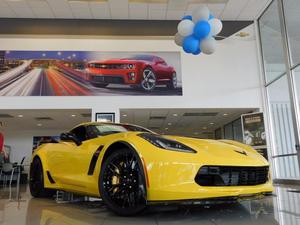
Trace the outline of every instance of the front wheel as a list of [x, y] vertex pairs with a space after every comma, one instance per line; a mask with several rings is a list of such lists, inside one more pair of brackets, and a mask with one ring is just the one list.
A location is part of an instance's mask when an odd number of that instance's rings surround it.
[[156, 76], [152, 69], [150, 68], [145, 68], [143, 71], [141, 85], [140, 85], [142, 89], [142, 90], [147, 91], [153, 91], [151, 90], [155, 89], [156, 85]]
[[42, 164], [40, 159], [36, 157], [33, 161], [30, 167], [30, 185], [29, 183], [30, 191], [32, 196], [37, 198], [46, 197], [51, 197], [55, 194], [55, 190], [50, 189], [46, 189], [44, 186], [44, 180], [43, 169]]
[[129, 149], [121, 149], [114, 152], [105, 159], [101, 169], [99, 180], [99, 184], [100, 194], [104, 203], [108, 206], [109, 209], [122, 216], [130, 216], [138, 213], [142, 211], [146, 206], [146, 189], [143, 168], [139, 157], [136, 153]]

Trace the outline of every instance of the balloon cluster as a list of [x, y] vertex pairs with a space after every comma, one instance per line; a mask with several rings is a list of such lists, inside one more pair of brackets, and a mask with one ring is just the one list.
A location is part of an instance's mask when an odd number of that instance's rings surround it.
[[175, 43], [180, 46], [182, 46], [184, 51], [191, 54], [198, 55], [202, 52], [205, 54], [211, 54], [215, 52], [216, 46], [216, 41], [214, 37], [221, 32], [222, 28], [222, 23], [218, 18], [214, 18], [207, 7], [200, 7], [193, 11], [192, 16], [188, 15], [183, 17], [177, 28], [178, 32], [175, 36]]

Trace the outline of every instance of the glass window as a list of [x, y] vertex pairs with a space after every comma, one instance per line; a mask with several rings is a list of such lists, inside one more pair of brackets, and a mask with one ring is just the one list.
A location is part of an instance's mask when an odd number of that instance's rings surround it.
[[[300, 66], [297, 67], [293, 70], [293, 74], [295, 86], [296, 87], [295, 89], [297, 93], [296, 92], [298, 102], [299, 110], [300, 108]], [[300, 114], [299, 117], [300, 119]]]
[[227, 139], [233, 140], [233, 128], [232, 123], [230, 123], [224, 126], [224, 138]]
[[241, 120], [240, 118], [236, 120], [233, 123], [233, 139], [240, 142], [243, 142], [243, 138], [242, 127]]
[[300, 15], [300, 4], [299, 0], [285, 0], [283, 1], [284, 5], [284, 8], [286, 25], [289, 44], [290, 49], [291, 53], [291, 60], [292, 65], [295, 65], [300, 63], [300, 31], [299, 27]]
[[274, 145], [273, 155], [275, 159], [276, 178], [283, 179], [292, 179], [299, 178], [299, 169], [297, 156], [297, 152], [295, 148], [295, 136], [293, 126], [291, 110], [291, 103], [290, 99], [288, 86], [286, 74], [282, 77], [267, 87], [272, 123], [272, 129], [274, 141], [275, 147]]
[[266, 72], [266, 79], [267, 83], [268, 83], [286, 72], [284, 56], [283, 43], [281, 33], [280, 22], [279, 18], [278, 5], [278, 1], [276, 0], [271, 3], [271, 4], [267, 10], [262, 16], [259, 20], [259, 25], [261, 37], [262, 50], [265, 70]]

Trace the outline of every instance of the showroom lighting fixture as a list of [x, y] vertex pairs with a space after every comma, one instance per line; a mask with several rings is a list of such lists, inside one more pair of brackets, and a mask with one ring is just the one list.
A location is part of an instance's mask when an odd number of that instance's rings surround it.
[[37, 126], [41, 127], [43, 125], [40, 123], [38, 123]]
[[165, 130], [166, 130], [170, 129], [166, 127]]
[[175, 113], [174, 112], [173, 116], [176, 117], [179, 115]]
[[213, 121], [212, 123], [211, 121], [210, 125], [214, 125]]
[[208, 128], [206, 127], [202, 127], [203, 130], [206, 130]]
[[224, 113], [223, 116], [228, 116], [229, 114], [228, 113]]
[[173, 124], [169, 122], [168, 125], [169, 126], [171, 126]]
[[76, 117], [76, 115], [74, 114], [72, 114], [71, 117]]
[[121, 116], [126, 117], [127, 117], [127, 114], [124, 114]]
[[18, 115], [19, 118], [23, 118], [23, 115], [19, 114], [21, 115]]

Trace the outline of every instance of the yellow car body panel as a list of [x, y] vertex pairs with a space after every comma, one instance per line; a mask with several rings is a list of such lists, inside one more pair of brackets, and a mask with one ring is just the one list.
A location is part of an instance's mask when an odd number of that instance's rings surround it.
[[[44, 174], [44, 186], [47, 188], [58, 189], [91, 196], [100, 197], [98, 185], [99, 176], [103, 157], [109, 146], [114, 143], [119, 142], [126, 143], [134, 149], [140, 157], [141, 161], [144, 165], [144, 172], [147, 179], [147, 201], [162, 201], [204, 199], [211, 198], [254, 195], [273, 191], [271, 180], [264, 184], [248, 186], [200, 186], [195, 181], [196, 174], [202, 166], [232, 166], [255, 167], [269, 166], [268, 163], [262, 156], [249, 146], [237, 142], [224, 140], [222, 141], [209, 140], [172, 136], [162, 136], [169, 139], [175, 140], [188, 146], [196, 151], [196, 153], [189, 153], [173, 151], [160, 148], [155, 146], [141, 137], [137, 136], [140, 132], [125, 132], [99, 137], [85, 141], [79, 146], [71, 142], [64, 142], [44, 144], [39, 147], [34, 153], [32, 158], [38, 156], [42, 162]], [[93, 175], [88, 175], [89, 168], [93, 155], [100, 146], [103, 146], [96, 163]], [[51, 183], [47, 176], [47, 170], [56, 183]], [[239, 152], [246, 152], [247, 154], [239, 154]]]

